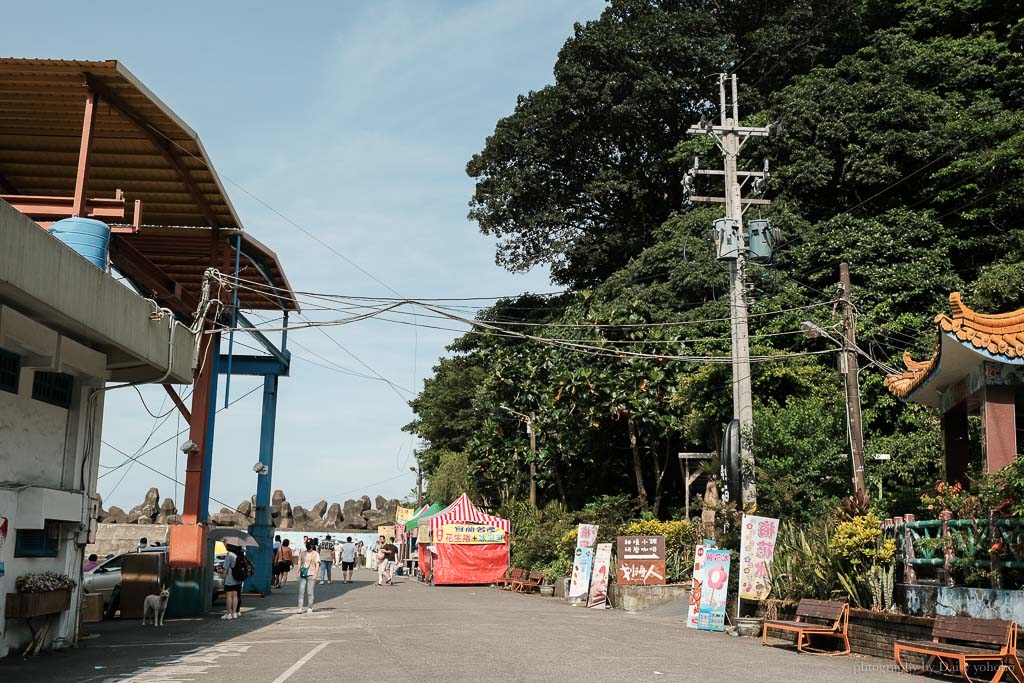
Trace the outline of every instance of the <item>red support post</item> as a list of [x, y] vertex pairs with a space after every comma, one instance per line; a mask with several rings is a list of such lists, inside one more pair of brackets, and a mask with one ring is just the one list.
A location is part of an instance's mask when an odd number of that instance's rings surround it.
[[213, 360], [214, 340], [213, 335], [203, 334], [200, 348], [199, 363], [193, 387], [189, 440], [195, 445], [187, 455], [185, 493], [182, 517], [183, 524], [200, 524], [206, 521], [199, 519], [203, 478], [210, 475], [204, 471], [204, 457], [203, 448], [206, 441], [208, 422], [210, 395], [213, 380], [214, 364]]
[[84, 215], [89, 171], [90, 154], [95, 120], [96, 97], [95, 93], [89, 90], [86, 98], [78, 164], [74, 197], [72, 205], [72, 215], [77, 216]]

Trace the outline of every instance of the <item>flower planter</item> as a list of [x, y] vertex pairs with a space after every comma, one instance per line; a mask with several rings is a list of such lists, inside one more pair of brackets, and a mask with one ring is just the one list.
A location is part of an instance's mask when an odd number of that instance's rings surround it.
[[548, 597], [552, 597], [554, 594], [555, 587], [552, 583], [548, 585], [543, 585], [539, 586], [539, 592], [541, 596]]
[[59, 613], [70, 608], [71, 590], [57, 590], [39, 593], [7, 593], [5, 604], [5, 618], [28, 618]]

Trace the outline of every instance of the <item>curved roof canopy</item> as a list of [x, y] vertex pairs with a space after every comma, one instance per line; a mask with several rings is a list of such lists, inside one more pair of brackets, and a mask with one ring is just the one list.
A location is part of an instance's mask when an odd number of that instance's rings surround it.
[[907, 372], [885, 378], [884, 384], [892, 394], [904, 400], [940, 407], [942, 392], [959, 380], [982, 361], [987, 360], [1014, 365], [1024, 365], [1024, 310], [994, 315], [977, 313], [963, 304], [959, 292], [952, 292], [949, 298], [951, 315], [941, 314], [935, 318], [937, 336], [936, 349], [932, 357], [925, 361], [914, 361], [908, 353], [903, 354]]
[[298, 309], [278, 257], [264, 245], [248, 236], [197, 134], [118, 61], [77, 61], [0, 58], [0, 196], [43, 225], [62, 216], [52, 211], [53, 200], [75, 195], [85, 128], [86, 98], [94, 96], [94, 111], [87, 157], [87, 195], [95, 205], [114, 205], [123, 198], [123, 219], [109, 220], [113, 214], [82, 212], [110, 222], [117, 233], [111, 249], [115, 264], [134, 284], [158, 298], [198, 299], [204, 269], [213, 265], [223, 272], [234, 272], [236, 236], [240, 236], [239, 276], [275, 288], [278, 297], [242, 290], [239, 302], [244, 309]]

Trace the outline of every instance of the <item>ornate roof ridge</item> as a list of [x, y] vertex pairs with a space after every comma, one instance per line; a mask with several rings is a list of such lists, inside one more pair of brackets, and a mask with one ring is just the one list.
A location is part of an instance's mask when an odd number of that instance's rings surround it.
[[941, 338], [943, 333], [948, 333], [961, 343], [974, 349], [1009, 358], [1024, 358], [1024, 309], [1002, 314], [981, 314], [964, 305], [960, 292], [952, 292], [949, 297], [950, 315], [940, 314], [935, 317], [937, 340], [936, 349], [931, 358], [925, 361], [914, 361], [906, 351], [903, 358], [908, 371], [885, 378], [884, 383], [891, 393], [900, 398], [905, 398], [921, 385], [938, 364], [941, 352]]

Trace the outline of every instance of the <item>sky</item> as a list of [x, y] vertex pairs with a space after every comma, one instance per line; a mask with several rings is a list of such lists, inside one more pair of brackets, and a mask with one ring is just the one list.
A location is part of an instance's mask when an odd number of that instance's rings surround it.
[[[365, 296], [393, 296], [388, 290], [282, 219], [275, 210], [309, 231], [407, 298], [493, 296], [554, 290], [545, 270], [513, 275], [494, 265], [495, 243], [466, 218], [473, 185], [464, 168], [500, 118], [512, 112], [517, 96], [552, 82], [552, 64], [574, 25], [598, 17], [604, 0], [348, 1], [340, 2], [12, 3], [0, 23], [0, 52], [3, 56], [76, 59], [117, 59], [198, 132], [248, 232], [277, 252], [294, 289]], [[415, 487], [413, 440], [400, 429], [414, 417], [403, 396], [385, 383], [311, 365], [314, 353], [361, 374], [378, 374], [408, 390], [417, 390], [456, 333], [369, 321], [353, 325], [291, 332], [292, 368], [280, 384], [273, 481], [295, 505], [368, 496], [405, 497]], [[109, 392], [106, 399], [99, 488], [105, 507], [137, 505], [151, 485], [181, 505], [183, 490], [167, 477], [185, 481], [178, 414], [154, 420], [172, 407], [160, 387], [144, 387], [140, 396], [132, 389]], [[231, 382], [231, 400], [258, 389], [217, 416], [210, 511], [233, 506], [255, 494], [261, 400], [260, 379], [239, 377]], [[165, 476], [126, 461], [114, 448], [132, 455], [154, 448], [139, 459]]]

